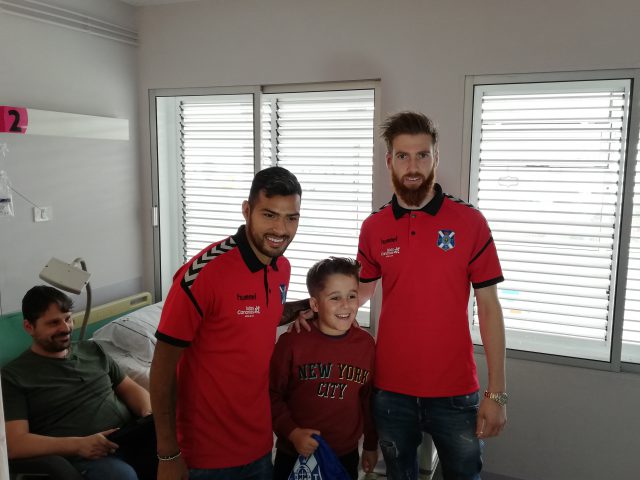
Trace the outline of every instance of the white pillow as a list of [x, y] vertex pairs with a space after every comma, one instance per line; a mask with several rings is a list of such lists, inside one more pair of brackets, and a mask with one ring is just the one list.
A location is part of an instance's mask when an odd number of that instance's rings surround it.
[[116, 347], [127, 352], [132, 356], [144, 362], [151, 362], [155, 347], [156, 342], [155, 333], [159, 324], [163, 301], [155, 304], [147, 306], [125, 315], [107, 324], [94, 332], [93, 339], [110, 343]]
[[94, 340], [100, 344], [104, 352], [112, 358], [119, 366], [122, 372], [128, 376], [137, 383], [147, 390], [149, 390], [149, 378], [151, 362], [144, 362], [139, 359], [134, 357], [129, 353], [124, 351], [107, 341], [101, 340]]

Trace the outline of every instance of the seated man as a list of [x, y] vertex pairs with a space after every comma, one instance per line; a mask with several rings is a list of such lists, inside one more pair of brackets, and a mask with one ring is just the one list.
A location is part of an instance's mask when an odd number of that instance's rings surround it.
[[152, 428], [148, 441], [138, 441], [142, 450], [119, 448], [119, 444], [106, 438], [118, 429], [132, 423], [135, 417], [143, 417], [151, 413], [150, 399], [147, 391], [121, 372], [117, 364], [105, 354], [97, 343], [89, 341], [71, 345], [72, 321], [70, 313], [73, 301], [63, 293], [49, 286], [36, 286], [28, 291], [22, 302], [25, 330], [33, 338], [31, 347], [2, 369], [2, 390], [5, 414], [7, 443], [9, 459], [19, 459], [49, 455], [64, 456], [87, 479], [99, 479], [114, 478], [128, 480], [155, 478], [157, 463], [155, 456], [155, 439]]

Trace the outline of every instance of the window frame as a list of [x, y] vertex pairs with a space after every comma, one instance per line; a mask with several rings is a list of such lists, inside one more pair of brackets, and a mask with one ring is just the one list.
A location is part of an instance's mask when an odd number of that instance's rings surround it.
[[[525, 351], [507, 346], [507, 358], [513, 358], [617, 372], [624, 371], [640, 373], [640, 363], [621, 362], [623, 324], [625, 309], [625, 298], [629, 255], [632, 212], [640, 126], [640, 94], [635, 95], [635, 87], [640, 88], [640, 69], [614, 69], [610, 70], [540, 73], [469, 75], [465, 77], [465, 87], [463, 121], [463, 158], [461, 176], [463, 192], [469, 199], [474, 177], [472, 165], [474, 97], [475, 86], [482, 85], [517, 84], [629, 79], [631, 83], [629, 98], [629, 115], [627, 136], [624, 144], [625, 158], [621, 167], [624, 171], [619, 220], [619, 229], [614, 247], [618, 252], [617, 262], [612, 267], [612, 283], [615, 287], [612, 297], [613, 306], [610, 361], [592, 360], [553, 354]], [[481, 344], [474, 344], [475, 353], [484, 353]], [[472, 296], [469, 303], [471, 312], [474, 300]]]

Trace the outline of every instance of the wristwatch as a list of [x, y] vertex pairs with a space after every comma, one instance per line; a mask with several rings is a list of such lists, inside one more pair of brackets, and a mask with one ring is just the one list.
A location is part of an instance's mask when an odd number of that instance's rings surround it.
[[484, 397], [492, 400], [499, 404], [500, 406], [504, 406], [507, 404], [508, 400], [508, 394], [505, 392], [498, 392], [494, 393], [494, 392], [485, 391], [484, 393]]

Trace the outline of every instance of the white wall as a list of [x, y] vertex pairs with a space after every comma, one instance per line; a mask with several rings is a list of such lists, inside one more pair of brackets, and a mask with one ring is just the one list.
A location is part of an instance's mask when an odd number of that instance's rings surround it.
[[[468, 180], [461, 175], [468, 160], [461, 157], [465, 75], [640, 67], [640, 31], [637, 27], [640, 7], [638, 0], [610, 0], [602, 3], [577, 0], [541, 0], [536, 2], [517, 0], [332, 0], [216, 0], [142, 9], [140, 13], [140, 79], [141, 137], [145, 177], [149, 172], [147, 93], [150, 88], [195, 87], [331, 81], [381, 78], [383, 114], [404, 109], [418, 109], [436, 118], [442, 134], [439, 176], [447, 191], [456, 195], [466, 192]], [[485, 470], [528, 480], [614, 479], [636, 479], [640, 468], [640, 457], [635, 453], [640, 422], [637, 405], [640, 394], [640, 375], [612, 373], [515, 360], [509, 362], [509, 389], [512, 396], [508, 429], [500, 439], [488, 441]], [[382, 204], [391, 192], [382, 160], [379, 154], [374, 203]], [[150, 194], [147, 190], [145, 208], [150, 208]], [[483, 356], [477, 357], [484, 377]], [[145, 231], [145, 243], [152, 237], [149, 230]], [[146, 255], [147, 273], [152, 264]]]
[[8, 463], [8, 454], [6, 442], [6, 436], [4, 415], [1, 384], [0, 386], [0, 479], [4, 480], [9, 478]]
[[[0, 134], [0, 141], [8, 144], [10, 151], [4, 166], [16, 189], [37, 204], [53, 206], [53, 222], [34, 224], [31, 204], [14, 194], [16, 217], [0, 217], [0, 307], [3, 313], [18, 310], [25, 291], [39, 282], [38, 273], [52, 255], [69, 262], [79, 256], [84, 257], [91, 272], [95, 304], [126, 294], [131, 294], [143, 287], [143, 248], [141, 226], [149, 217], [141, 209], [140, 185], [144, 183], [140, 176], [137, 133], [137, 48], [123, 43], [0, 12], [0, 105], [23, 106], [30, 108], [129, 119], [131, 133], [129, 141], [99, 140], [28, 135]], [[59, 0], [49, 2], [135, 30], [135, 9], [115, 0]], [[85, 301], [83, 295], [76, 298], [80, 305]]]

